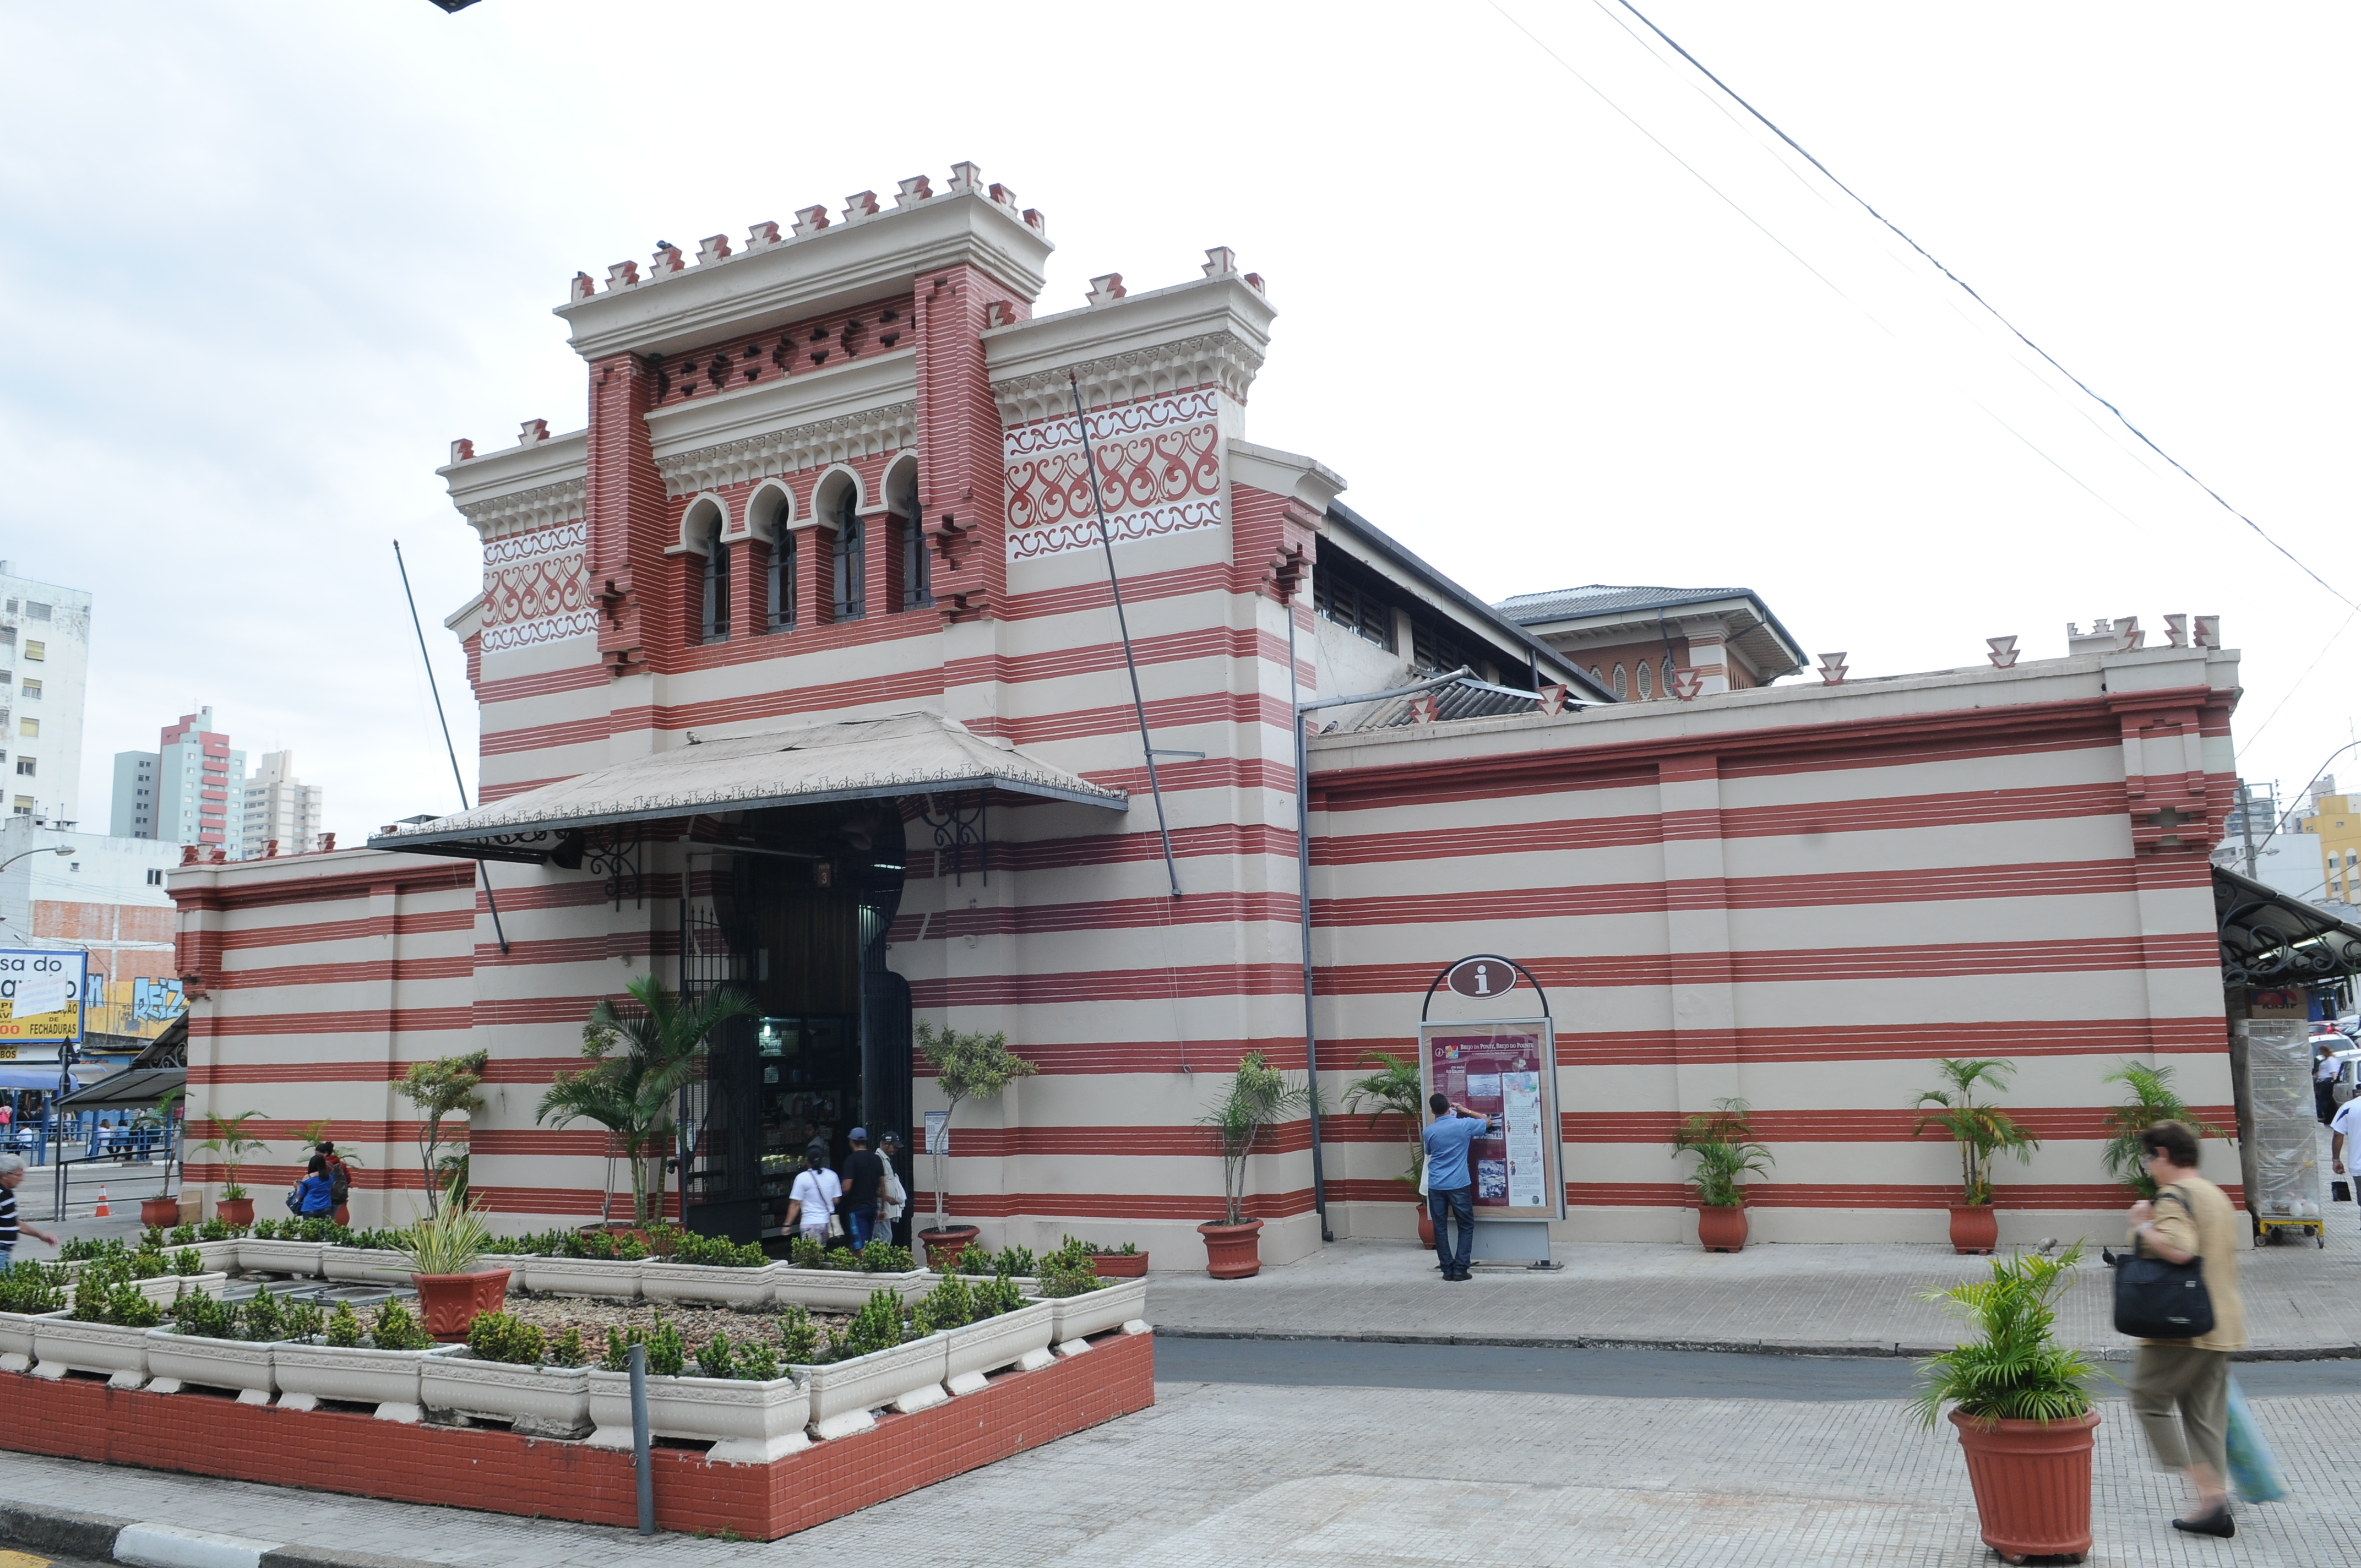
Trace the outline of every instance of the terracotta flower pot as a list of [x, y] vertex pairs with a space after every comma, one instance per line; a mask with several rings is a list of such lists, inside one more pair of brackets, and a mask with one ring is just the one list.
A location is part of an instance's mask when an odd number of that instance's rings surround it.
[[1431, 1249], [1435, 1245], [1435, 1233], [1431, 1208], [1425, 1196], [1422, 1195], [1417, 1199], [1417, 1231], [1422, 1245]]
[[1107, 1278], [1142, 1277], [1148, 1271], [1148, 1255], [1145, 1252], [1137, 1254], [1097, 1254], [1093, 1255], [1093, 1271], [1097, 1277]]
[[1259, 1272], [1258, 1236], [1264, 1222], [1252, 1220], [1239, 1223], [1210, 1223], [1196, 1227], [1204, 1240], [1208, 1255], [1207, 1273], [1214, 1278], [1237, 1278], [1250, 1277]]
[[140, 1219], [143, 1226], [170, 1229], [179, 1224], [180, 1202], [176, 1197], [150, 1197], [140, 1200]]
[[1742, 1249], [1749, 1235], [1749, 1224], [1744, 1206], [1701, 1206], [1699, 1210], [1698, 1238], [1706, 1250], [1723, 1253], [1734, 1253]]
[[1997, 1243], [1997, 1219], [1993, 1206], [1988, 1204], [1953, 1205], [1949, 1208], [1949, 1238], [1956, 1253], [1970, 1255], [1990, 1255], [1995, 1250]]
[[1986, 1424], [1955, 1411], [1949, 1417], [1958, 1431], [1970, 1472], [1983, 1541], [2012, 1563], [2034, 1556], [2064, 1556], [2080, 1563], [2092, 1545], [2091, 1518], [2092, 1456], [2098, 1413], [2059, 1421], [2001, 1420]]
[[217, 1199], [214, 1205], [216, 1216], [227, 1224], [241, 1227], [251, 1226], [254, 1219], [254, 1201], [249, 1197], [236, 1199]]
[[931, 1229], [917, 1233], [926, 1251], [928, 1266], [938, 1272], [948, 1272], [962, 1251], [979, 1236], [979, 1228], [972, 1225], [950, 1225], [939, 1230]]
[[418, 1289], [423, 1326], [436, 1341], [446, 1343], [465, 1341], [478, 1314], [501, 1310], [511, 1270], [500, 1268], [471, 1273], [439, 1275], [413, 1274], [410, 1277]]

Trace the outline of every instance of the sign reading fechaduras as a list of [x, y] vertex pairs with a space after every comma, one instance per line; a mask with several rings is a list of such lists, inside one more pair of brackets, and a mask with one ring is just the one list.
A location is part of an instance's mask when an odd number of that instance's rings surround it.
[[1443, 1092], [1455, 1104], [1499, 1119], [1499, 1131], [1476, 1141], [1470, 1150], [1475, 1204], [1479, 1213], [1493, 1218], [1553, 1219], [1565, 1217], [1552, 1025], [1547, 1018], [1470, 1024], [1429, 1023], [1422, 1025], [1422, 1066], [1430, 1092]]
[[86, 984], [87, 959], [81, 951], [0, 948], [0, 1041], [33, 1040], [79, 1042], [82, 1036], [82, 999]]

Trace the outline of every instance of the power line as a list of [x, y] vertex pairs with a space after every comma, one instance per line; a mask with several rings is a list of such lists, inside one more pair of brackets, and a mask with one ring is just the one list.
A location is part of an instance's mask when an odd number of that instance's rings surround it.
[[1840, 191], [1940, 272], [2032, 351], [2114, 417], [2125, 429], [2337, 599], [2361, 613], [2361, 606], [2336, 587], [2158, 444], [2124, 414], [2118, 406], [2103, 396], [2039, 345], [1968, 283], [1836, 175], [1825, 164], [1735, 91], [1628, 0], [1615, 1], [1751, 115], [1810, 164]]

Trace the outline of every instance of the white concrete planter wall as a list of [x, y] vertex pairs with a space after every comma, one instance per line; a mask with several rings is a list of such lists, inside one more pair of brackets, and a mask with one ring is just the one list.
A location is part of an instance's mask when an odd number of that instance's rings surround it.
[[421, 1369], [425, 1359], [451, 1354], [465, 1347], [451, 1344], [426, 1351], [390, 1351], [283, 1342], [275, 1348], [273, 1365], [282, 1409], [314, 1409], [321, 1398], [376, 1404], [376, 1419], [411, 1422], [422, 1420]]
[[674, 1264], [649, 1260], [639, 1264], [640, 1293], [645, 1300], [675, 1304], [714, 1303], [742, 1309], [755, 1309], [769, 1305], [773, 1299], [774, 1284], [771, 1266], [741, 1267]]
[[773, 1285], [773, 1299], [779, 1304], [794, 1303], [816, 1310], [840, 1312], [857, 1311], [877, 1288], [892, 1288], [905, 1303], [926, 1293], [939, 1278], [923, 1270], [876, 1274], [821, 1269], [803, 1269], [775, 1263], [767, 1270]]
[[368, 1285], [409, 1286], [412, 1271], [402, 1254], [391, 1249], [368, 1249], [325, 1245], [321, 1252], [321, 1273], [330, 1281]]
[[938, 1332], [916, 1341], [840, 1363], [796, 1368], [810, 1389], [810, 1415], [814, 1434], [823, 1439], [840, 1439], [874, 1427], [872, 1410], [886, 1406], [906, 1413], [943, 1402], [949, 1397], [941, 1385], [948, 1376], [948, 1336]]
[[159, 1394], [178, 1393], [185, 1384], [238, 1389], [239, 1403], [268, 1405], [276, 1390], [273, 1370], [274, 1342], [250, 1342], [187, 1335], [169, 1327], [148, 1331], [148, 1391]]
[[952, 1396], [964, 1396], [984, 1388], [988, 1374], [1013, 1365], [1030, 1372], [1049, 1363], [1055, 1319], [1053, 1303], [1042, 1302], [948, 1332], [946, 1387]]
[[1119, 1327], [1144, 1316], [1147, 1278], [1111, 1281], [1105, 1288], [1079, 1296], [1052, 1299], [1057, 1311], [1056, 1342], [1060, 1354], [1073, 1354], [1086, 1336]]
[[324, 1243], [258, 1239], [249, 1236], [238, 1240], [238, 1266], [244, 1272], [264, 1272], [306, 1277], [318, 1276]]
[[74, 1321], [64, 1315], [34, 1319], [34, 1376], [57, 1378], [71, 1371], [108, 1374], [111, 1387], [137, 1389], [147, 1382], [147, 1329]]
[[[526, 1435], [579, 1437], [590, 1429], [587, 1377], [585, 1369], [501, 1363], [477, 1358], [463, 1350], [457, 1354], [425, 1357], [421, 1367], [421, 1402], [430, 1409], [450, 1409], [462, 1414], [511, 1421]], [[628, 1447], [630, 1422], [627, 1389], [623, 1422]]]
[[23, 1372], [29, 1368], [34, 1352], [36, 1324], [44, 1318], [65, 1316], [65, 1309], [54, 1312], [31, 1314], [0, 1311], [0, 1371]]
[[[192, 1244], [200, 1255], [203, 1268], [207, 1272], [225, 1272], [235, 1270], [238, 1266], [239, 1238]], [[175, 1253], [182, 1249], [167, 1244], [167, 1254]]]
[[522, 1258], [525, 1288], [538, 1293], [575, 1296], [593, 1296], [629, 1299], [640, 1299], [640, 1261], [581, 1259], [534, 1255]]
[[[687, 1376], [650, 1376], [645, 1381], [652, 1434], [716, 1443], [707, 1455], [708, 1463], [766, 1464], [809, 1445], [805, 1428], [811, 1413], [808, 1390], [793, 1376], [763, 1382]], [[588, 1440], [591, 1445], [629, 1450], [633, 1444], [629, 1374], [592, 1370], [588, 1375], [589, 1415], [596, 1427]]]
[[165, 1275], [134, 1282], [135, 1286], [151, 1301], [169, 1307], [181, 1289], [215, 1299], [222, 1297], [228, 1277], [225, 1273], [206, 1273], [193, 1276]]

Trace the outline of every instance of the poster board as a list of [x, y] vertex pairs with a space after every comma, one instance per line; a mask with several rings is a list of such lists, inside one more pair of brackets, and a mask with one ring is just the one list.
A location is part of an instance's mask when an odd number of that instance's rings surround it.
[[1502, 1119], [1502, 1130], [1475, 1141], [1469, 1151], [1477, 1220], [1562, 1220], [1566, 1217], [1560, 1113], [1553, 1022], [1543, 1017], [1468, 1022], [1430, 1021], [1421, 1025], [1421, 1069], [1424, 1093], [1444, 1092], [1456, 1104]]
[[0, 948], [0, 1047], [13, 1056], [16, 1046], [28, 1041], [48, 1044], [79, 1043], [83, 1037], [82, 999], [88, 987], [87, 955], [81, 950]]

